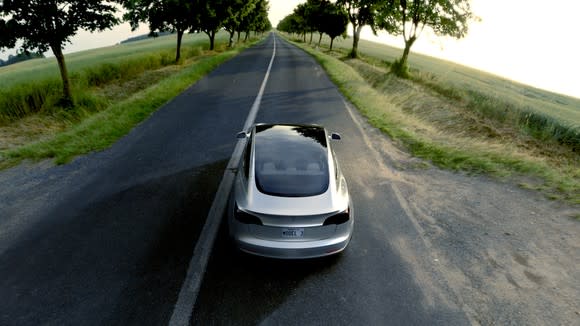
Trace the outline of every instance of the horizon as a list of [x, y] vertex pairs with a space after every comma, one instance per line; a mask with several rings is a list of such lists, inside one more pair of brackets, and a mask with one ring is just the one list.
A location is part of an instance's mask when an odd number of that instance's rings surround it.
[[[437, 37], [426, 28], [411, 49], [412, 53], [423, 54], [493, 74], [499, 77], [547, 91], [580, 99], [580, 65], [575, 62], [580, 56], [580, 49], [570, 42], [574, 28], [575, 14], [580, 12], [580, 4], [565, 0], [557, 0], [548, 7], [544, 6], [544, 2], [537, 0], [530, 1], [516, 0], [506, 3], [500, 0], [471, 0], [472, 10], [482, 21], [471, 23], [469, 32], [465, 38], [458, 40], [447, 37]], [[136, 31], [131, 31], [128, 23], [124, 23], [98, 34], [80, 30], [72, 39], [72, 44], [67, 44], [63, 52], [67, 54], [97, 48], [115, 45], [128, 38], [149, 33], [147, 24], [141, 24]], [[272, 0], [270, 4], [269, 18], [274, 28], [282, 18], [291, 13], [294, 8], [306, 0]], [[402, 49], [404, 44], [401, 36], [392, 36], [380, 31], [376, 37], [367, 25], [361, 34], [362, 39], [380, 43]], [[16, 49], [0, 51], [0, 58], [6, 60], [10, 54], [16, 54]], [[526, 9], [525, 15], [514, 16], [510, 13], [521, 11], [521, 7]], [[352, 36], [352, 28], [349, 24], [347, 34]], [[49, 51], [44, 53], [48, 58], [54, 55]], [[541, 18], [545, 19], [541, 25], [537, 23]], [[500, 3], [504, 10], [498, 11]], [[552, 24], [547, 19], [555, 19]], [[510, 38], [511, 34], [519, 36]]]

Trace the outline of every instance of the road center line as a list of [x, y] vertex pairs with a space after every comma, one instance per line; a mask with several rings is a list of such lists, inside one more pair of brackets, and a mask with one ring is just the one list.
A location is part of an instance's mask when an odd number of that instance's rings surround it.
[[[185, 279], [183, 283], [169, 323], [170, 326], [184, 325], [188, 325], [192, 315], [195, 302], [199, 293], [200, 287], [218, 231], [220, 223], [225, 211], [229, 194], [232, 187], [235, 176], [235, 170], [238, 166], [246, 139], [239, 139], [229, 161], [215, 196], [199, 238], [194, 250]], [[276, 53], [276, 37], [272, 32], [273, 42], [273, 50], [269, 65], [258, 93], [247, 117], [243, 129], [247, 131], [253, 124], [261, 103], [262, 98]]]

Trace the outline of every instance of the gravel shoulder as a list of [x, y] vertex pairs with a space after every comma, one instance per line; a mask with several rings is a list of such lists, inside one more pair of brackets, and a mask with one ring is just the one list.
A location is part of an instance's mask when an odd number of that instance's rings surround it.
[[374, 149], [380, 152], [385, 164], [394, 173], [390, 178], [401, 202], [421, 237], [421, 241], [431, 253], [428, 260], [413, 254], [413, 239], [390, 239], [414, 270], [416, 278], [425, 291], [442, 291], [436, 284], [446, 284], [452, 293], [451, 299], [469, 315], [471, 323], [485, 325], [527, 324], [540, 325], [577, 325], [580, 318], [580, 269], [580, 243], [576, 240], [580, 230], [580, 223], [573, 218], [580, 212], [579, 208], [546, 199], [542, 194], [518, 187], [515, 180], [498, 180], [483, 176], [473, 176], [441, 170], [410, 156], [396, 146], [385, 136], [358, 117], [358, 121], [364, 129]]

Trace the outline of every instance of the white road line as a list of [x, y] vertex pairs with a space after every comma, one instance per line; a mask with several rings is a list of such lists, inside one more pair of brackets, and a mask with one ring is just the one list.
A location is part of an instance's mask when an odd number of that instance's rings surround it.
[[[194, 250], [192, 258], [189, 265], [186, 277], [182, 286], [169, 323], [170, 326], [184, 325], [188, 325], [192, 316], [193, 308], [199, 292], [200, 287], [215, 240], [221, 220], [224, 214], [229, 194], [232, 187], [235, 175], [235, 170], [238, 166], [246, 139], [243, 139], [238, 141], [226, 168], [208, 215], [206, 221]], [[260, 106], [261, 101], [270, 73], [271, 69], [276, 53], [276, 36], [272, 33], [274, 42], [272, 55], [265, 75], [259, 91], [249, 113], [244, 125], [244, 130], [248, 130], [254, 121]]]
[[[276, 53], [276, 38], [277, 37], [273, 36], [274, 41], [273, 50], [272, 56], [266, 73], [263, 81], [257, 96], [253, 104], [249, 114], [244, 125], [244, 130], [248, 130], [254, 122], [256, 115], [260, 105], [261, 101], [267, 82], [269, 78], [270, 72]], [[271, 34], [274, 35], [276, 34]]]

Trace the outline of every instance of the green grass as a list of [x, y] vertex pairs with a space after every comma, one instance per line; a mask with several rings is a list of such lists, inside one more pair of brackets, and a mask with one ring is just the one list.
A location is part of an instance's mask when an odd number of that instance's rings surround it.
[[[461, 112], [462, 108], [446, 107], [441, 110], [430, 110], [431, 101], [440, 100], [435, 96], [427, 96], [427, 102], [412, 103], [425, 94], [423, 86], [415, 81], [400, 80], [375, 67], [368, 63], [345, 59], [341, 50], [339, 57], [335, 53], [324, 53], [300, 42], [296, 43], [318, 60], [341, 91], [359, 110], [366, 117], [370, 123], [406, 148], [414, 155], [428, 160], [441, 167], [448, 169], [466, 171], [470, 173], [485, 173], [500, 177], [530, 176], [542, 181], [533, 187], [543, 192], [550, 198], [563, 200], [580, 205], [580, 168], [578, 164], [578, 154], [567, 148], [565, 158], [552, 158], [522, 149], [512, 144], [513, 140], [503, 134], [499, 139], [489, 139], [477, 133], [473, 134], [455, 129], [467, 129], [463, 119], [473, 119], [472, 115]], [[449, 101], [447, 97], [436, 104], [456, 104], [460, 106], [461, 96]], [[412, 104], [421, 109], [428, 108], [421, 115], [413, 111]], [[453, 126], [451, 130], [447, 130], [442, 126], [451, 120]], [[443, 115], [439, 121], [434, 121], [432, 115]], [[376, 68], [383, 72], [381, 77], [375, 72]], [[365, 53], [363, 47], [360, 52]]]
[[[90, 82], [91, 86], [84, 84], [85, 88], [76, 93], [77, 107], [73, 113], [61, 110], [40, 119], [44, 121], [48, 120], [66, 121], [64, 129], [45, 139], [7, 150], [0, 151], [0, 167], [12, 166], [26, 159], [37, 160], [54, 157], [57, 164], [65, 163], [75, 156], [108, 147], [168, 101], [222, 63], [257, 41], [231, 49], [226, 49], [225, 44], [216, 43], [216, 51], [197, 51], [180, 65], [174, 65], [158, 69], [158, 65], [149, 65], [145, 71], [138, 67], [139, 72], [131, 73], [132, 79], [119, 72], [112, 63], [107, 63], [91, 66], [88, 60], [83, 59], [82, 72], [88, 76], [92, 74], [98, 76], [110, 74], [115, 77], [107, 82]], [[144, 49], [140, 51], [139, 42], [131, 43], [132, 51], [141, 52], [141, 58], [155, 55], [163, 52], [158, 45], [153, 46], [149, 40], [144, 43]], [[113, 57], [100, 48], [94, 56], [86, 52], [84, 57]], [[172, 49], [175, 44], [168, 42], [161, 42]], [[153, 54], [145, 52], [149, 48], [153, 48]], [[106, 98], [116, 98], [118, 101], [107, 101]], [[102, 94], [108, 92], [113, 93], [106, 96]], [[129, 65], [120, 65], [125, 69]], [[38, 113], [31, 117], [39, 117]]]

